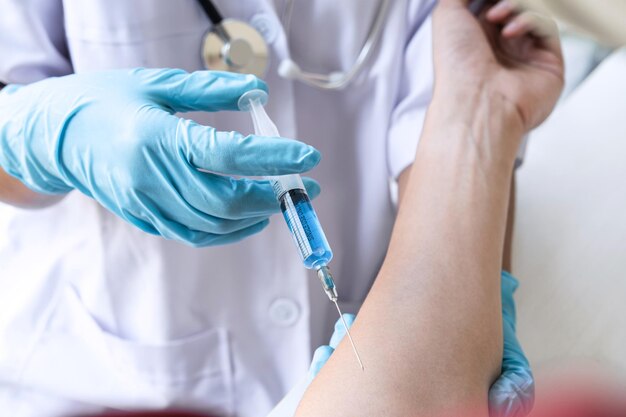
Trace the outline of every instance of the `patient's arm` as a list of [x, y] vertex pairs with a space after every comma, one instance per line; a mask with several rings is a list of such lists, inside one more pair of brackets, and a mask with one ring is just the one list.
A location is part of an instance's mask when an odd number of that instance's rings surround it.
[[[466, 11], [463, 0], [441, 0], [434, 21], [436, 87], [417, 155], [402, 197], [398, 216], [387, 256], [376, 281], [351, 330], [366, 367], [361, 372], [348, 343], [342, 343], [306, 393], [296, 414], [300, 417], [382, 416], [386, 417], [429, 416], [471, 408], [473, 412], [487, 415], [487, 391], [500, 369], [502, 346], [499, 281], [510, 183], [515, 154], [523, 133], [542, 121], [552, 109], [562, 85], [562, 63], [556, 38], [529, 39], [529, 45], [493, 52], [479, 25]], [[521, 29], [509, 30], [511, 38], [526, 36], [531, 26], [523, 24]], [[493, 19], [511, 20], [510, 14]], [[506, 53], [506, 65], [499, 60]]]
[[500, 111], [508, 103], [488, 104], [488, 98], [479, 97], [465, 111], [474, 121], [471, 126], [451, 121], [446, 109], [435, 101], [429, 112], [427, 125], [404, 195], [387, 257], [374, 286], [355, 322], [352, 333], [366, 368], [363, 373], [356, 363], [349, 346], [343, 342], [314, 382], [302, 401], [298, 416], [399, 416], [428, 415], [432, 412], [468, 405], [486, 409], [488, 388], [500, 370], [502, 345], [500, 302], [500, 267], [510, 180], [517, 143], [522, 133], [519, 125], [501, 123]]

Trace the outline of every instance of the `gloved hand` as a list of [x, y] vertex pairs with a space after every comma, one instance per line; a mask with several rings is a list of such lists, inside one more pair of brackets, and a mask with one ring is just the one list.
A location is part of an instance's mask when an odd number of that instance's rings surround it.
[[516, 336], [516, 310], [513, 296], [519, 285], [518, 281], [506, 271], [502, 271], [501, 278], [501, 284], [504, 344], [502, 370], [502, 374], [491, 387], [489, 394], [490, 416], [495, 417], [520, 417], [527, 416], [533, 408], [535, 389], [534, 380], [529, 363]]
[[[248, 90], [259, 88], [266, 90], [266, 84], [255, 77], [230, 73], [203, 71], [191, 73], [170, 69], [136, 69], [87, 73], [47, 79], [27, 86], [8, 85], [0, 94], [0, 167], [39, 193], [60, 194], [77, 189], [127, 221], [147, 232], [201, 246], [234, 242], [259, 231], [267, 225], [269, 216], [280, 210], [268, 181], [233, 178], [229, 175], [260, 176], [299, 173], [312, 169], [319, 161], [320, 155], [314, 148], [293, 140], [242, 135], [236, 132], [223, 132], [175, 116], [174, 112], [236, 110], [239, 97]], [[319, 194], [319, 185], [312, 180], [304, 179], [311, 196]]]
[[[295, 385], [274, 409], [270, 413], [267, 417], [293, 417], [300, 402], [306, 390], [315, 377], [326, 363], [345, 335], [346, 331], [340, 318], [336, 323], [334, 332], [330, 340], [329, 345], [323, 345], [317, 348], [315, 352], [307, 375]], [[355, 316], [351, 314], [343, 314], [346, 323], [350, 328], [355, 320]]]
[[[492, 386], [489, 393], [489, 404], [491, 417], [522, 417], [530, 414], [534, 401], [534, 381], [529, 363], [520, 345], [515, 332], [516, 315], [513, 295], [518, 286], [517, 280], [504, 270], [501, 275], [502, 307], [504, 333], [504, 347], [502, 369], [501, 375]], [[267, 417], [292, 417], [306, 389], [310, 383], [326, 363], [346, 333], [342, 321], [338, 320], [335, 325], [335, 329], [329, 344], [321, 346], [315, 351], [308, 374], [279, 404]], [[343, 314], [349, 327], [353, 324], [355, 316], [350, 314]]]

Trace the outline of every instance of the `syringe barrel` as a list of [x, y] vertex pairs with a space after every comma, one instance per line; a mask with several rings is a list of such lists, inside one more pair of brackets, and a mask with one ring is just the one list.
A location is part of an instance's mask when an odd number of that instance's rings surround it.
[[[305, 266], [310, 269], [316, 269], [328, 265], [333, 255], [325, 235], [300, 176], [296, 174], [290, 175], [267, 177], [271, 184], [295, 243]], [[267, 101], [267, 93], [262, 90], [251, 90], [241, 96], [238, 103], [240, 110], [251, 111], [256, 134], [261, 135], [278, 137], [279, 133], [277, 128], [265, 111], [263, 106]]]
[[[333, 254], [313, 206], [298, 174], [289, 176], [273, 177], [269, 178], [275, 190], [280, 190], [276, 195], [279, 201], [281, 210], [303, 261], [304, 266], [309, 269], [319, 268], [326, 265], [331, 261]], [[288, 189], [283, 188], [287, 184], [287, 180], [278, 180], [277, 178], [283, 179], [286, 177], [297, 177], [300, 186]], [[296, 179], [291, 180], [295, 183]]]

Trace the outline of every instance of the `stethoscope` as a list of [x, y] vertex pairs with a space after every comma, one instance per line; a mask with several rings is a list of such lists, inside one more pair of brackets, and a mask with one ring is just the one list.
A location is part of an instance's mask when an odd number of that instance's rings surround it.
[[[202, 57], [205, 67], [210, 70], [217, 70], [251, 74], [262, 77], [267, 70], [269, 58], [268, 45], [264, 38], [254, 27], [247, 23], [236, 19], [224, 19], [211, 0], [198, 0], [212, 24], [211, 28], [204, 37], [202, 44]], [[348, 85], [363, 68], [375, 49], [376, 44], [381, 36], [384, 24], [392, 0], [380, 0], [374, 21], [371, 26], [365, 42], [352, 67], [349, 71], [337, 71], [326, 74], [321, 74], [304, 71], [293, 61], [288, 58], [283, 60], [278, 67], [278, 74], [285, 78], [297, 80], [309, 85], [323, 89], [341, 89]], [[294, 0], [287, 0], [282, 22], [287, 34], [289, 30]]]

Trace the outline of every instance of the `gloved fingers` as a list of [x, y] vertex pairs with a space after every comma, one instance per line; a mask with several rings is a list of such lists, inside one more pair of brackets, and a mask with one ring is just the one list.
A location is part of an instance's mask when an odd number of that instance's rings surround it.
[[217, 245], [222, 245], [237, 242], [262, 230], [269, 224], [269, 220], [265, 219], [249, 226], [235, 231], [231, 233], [221, 234], [209, 233], [191, 229], [181, 223], [165, 218], [161, 216], [157, 216], [152, 213], [147, 213], [143, 215], [150, 220], [143, 220], [141, 216], [136, 216], [134, 221], [129, 220], [130, 216], [125, 217], [133, 224], [145, 230], [145, 224], [152, 225], [147, 229], [156, 231], [156, 234], [160, 235], [167, 239], [176, 240], [187, 244], [193, 247], [201, 247]]
[[186, 226], [180, 223], [157, 214], [159, 210], [153, 202], [142, 202], [144, 209], [141, 213], [135, 213], [125, 210], [120, 211], [120, 216], [127, 221], [145, 232], [152, 234], [161, 236], [167, 239], [175, 240], [183, 242], [193, 246], [207, 246], [218, 236], [213, 234], [190, 229]]
[[311, 178], [307, 177], [302, 177], [302, 180], [305, 187], [308, 195], [312, 199], [316, 198], [321, 192], [321, 188], [318, 182]]
[[529, 362], [524, 353], [516, 334], [512, 323], [505, 321], [503, 324], [504, 343], [503, 348], [503, 373], [512, 372], [516, 371], [520, 369], [529, 374], [531, 373]]
[[504, 342], [503, 359], [503, 375], [517, 370], [522, 369], [525, 374], [531, 374], [529, 362], [524, 353], [516, 333], [515, 300], [514, 302], [513, 294], [518, 285], [517, 280], [507, 272], [503, 271], [501, 275], [502, 295], [503, 329]]
[[[122, 211], [127, 210], [146, 220], [162, 234], [169, 230], [179, 231], [178, 225], [182, 225], [185, 236], [178, 233], [171, 238], [193, 242], [199, 238], [187, 237], [190, 233], [184, 229], [215, 235], [225, 235], [247, 228], [266, 219], [280, 210], [271, 187], [267, 181], [254, 181], [245, 179], [239, 180], [199, 171], [182, 162], [178, 168], [175, 164], [180, 161], [175, 157], [168, 161], [169, 156], [154, 152], [148, 159], [139, 161], [152, 169], [146, 174], [133, 176], [125, 182], [112, 177], [109, 182], [120, 187], [111, 186], [109, 191], [115, 198], [107, 198], [106, 194], [92, 196], [114, 211]], [[166, 220], [173, 223], [163, 224]], [[145, 226], [137, 225], [145, 230]]]
[[[346, 329], [341, 319], [338, 319], [335, 325], [334, 331], [331, 337], [329, 345], [324, 345], [317, 348], [314, 354], [309, 372], [311, 379], [316, 376], [334, 352], [340, 342], [346, 334]], [[354, 314], [342, 314], [348, 328], [351, 327], [355, 319]]]
[[[169, 172], [161, 177], [159, 188], [163, 191], [158, 195], [159, 216], [168, 218], [180, 223], [193, 230], [219, 235], [229, 234], [263, 221], [279, 211], [279, 206], [274, 196], [273, 190], [267, 181], [241, 180], [198, 171], [192, 167], [187, 166], [188, 170]], [[148, 196], [136, 196], [135, 200], [149, 200]], [[141, 205], [144, 201], [137, 201], [136, 204]]]
[[520, 417], [526, 416], [532, 408], [534, 401], [534, 379], [527, 359], [518, 340], [515, 330], [515, 307], [513, 294], [518, 285], [517, 279], [504, 270], [501, 275], [503, 310], [503, 327], [504, 343], [502, 367], [502, 373], [490, 389], [489, 398], [490, 416], [495, 417], [503, 417], [507, 416]]
[[194, 209], [181, 197], [173, 193], [171, 189], [165, 189], [162, 195], [164, 201], [159, 202], [149, 197], [145, 193], [135, 190], [127, 192], [132, 196], [132, 211], [123, 208], [111, 207], [112, 211], [145, 232], [162, 236], [166, 238], [181, 241], [195, 247], [214, 245], [220, 242], [228, 243], [240, 240], [263, 229], [268, 223], [267, 216], [251, 217], [237, 221], [220, 219]]
[[238, 110], [238, 100], [245, 92], [255, 89], [267, 90], [267, 84], [253, 75], [238, 74], [231, 72], [209, 71], [196, 71], [191, 73], [178, 69], [136, 69], [136, 74], [140, 76], [144, 82], [145, 87], [156, 102], [165, 108], [174, 112], [203, 111]]
[[211, 215], [221, 219], [239, 220], [251, 217], [268, 216], [280, 212], [280, 206], [276, 199], [272, 186], [268, 180], [237, 179], [210, 173], [201, 173], [205, 179], [197, 185], [197, 190], [182, 190], [183, 194], [194, 206]]
[[245, 239], [264, 230], [269, 224], [269, 218], [264, 220], [246, 228], [228, 234], [220, 235], [213, 235], [212, 239], [208, 239], [200, 242], [191, 242], [192, 246], [198, 247], [211, 246], [220, 246], [235, 243]]
[[140, 215], [136, 215], [127, 210], [114, 208], [110, 208], [113, 212], [134, 226], [147, 233], [154, 235], [161, 236], [161, 232], [157, 229], [153, 223], [149, 218], [151, 216], [147, 216], [144, 214]]
[[[333, 335], [331, 337], [329, 345], [335, 350], [339, 344], [346, 334], [346, 329], [341, 319], [338, 319], [335, 324]], [[355, 319], [355, 315], [351, 314], [344, 313], [343, 317], [349, 329], [351, 327]]]
[[515, 332], [516, 313], [515, 302], [513, 296], [519, 285], [518, 281], [509, 273], [505, 271], [502, 271], [501, 276], [501, 287], [502, 303], [503, 319], [511, 325]]
[[[213, 235], [217, 238], [223, 235], [228, 235], [250, 227], [267, 220], [270, 214], [257, 216], [245, 217], [238, 219], [231, 219], [219, 218], [195, 208], [181, 198], [180, 204], [175, 205], [171, 205], [172, 212], [162, 210], [161, 213], [179, 223], [192, 230]], [[204, 210], [212, 210], [205, 206]], [[223, 205], [223, 202], [218, 203]]]
[[[220, 176], [213, 174], [205, 173], [204, 174], [213, 176], [211, 187], [207, 191], [206, 197], [214, 200], [218, 200], [210, 212], [212, 215], [223, 219], [240, 220], [252, 217], [259, 217], [263, 216], [268, 217], [280, 211], [280, 206], [277, 200], [270, 182], [266, 180], [235, 179], [233, 178]], [[311, 192], [311, 198], [318, 196], [320, 188], [318, 183], [311, 179], [302, 180], [307, 190]]]
[[[272, 186], [268, 180], [237, 179], [210, 173], [198, 171], [191, 166], [187, 184], [191, 180], [192, 186], [184, 185], [177, 187], [181, 195], [194, 209], [207, 214], [221, 221], [231, 219], [234, 227], [237, 221], [251, 218], [268, 217], [280, 211], [280, 206], [275, 196]], [[320, 186], [315, 180], [304, 177], [303, 184], [312, 199], [320, 194]], [[226, 232], [234, 231], [230, 227], [228, 222], [225, 222]]]
[[501, 376], [491, 387], [489, 393], [489, 408], [491, 417], [524, 417], [531, 413], [534, 403], [535, 391], [534, 378], [528, 369], [512, 370], [504, 371]]
[[322, 345], [315, 350], [311, 364], [308, 374], [311, 380], [319, 373], [321, 369], [327, 362], [330, 357], [334, 352], [334, 348], [330, 346], [326, 345]]
[[[262, 222], [268, 221], [268, 216], [259, 216], [244, 218], [239, 220], [217, 219], [212, 216], [203, 215], [199, 214], [189, 226], [200, 231], [206, 232], [217, 236], [228, 235], [248, 228]], [[203, 222], [204, 217], [213, 220], [210, 222]]]
[[320, 154], [315, 148], [295, 140], [277, 137], [261, 137], [253, 135], [245, 136], [235, 132], [218, 132], [213, 128], [201, 125], [189, 120], [176, 118], [176, 143], [177, 151], [184, 156], [191, 165], [197, 168], [227, 175], [256, 176], [273, 176], [304, 172], [310, 170], [318, 164], [321, 158]]
[[197, 171], [191, 175], [196, 177], [192, 187], [181, 188], [179, 191], [185, 200], [197, 210], [221, 220], [230, 220], [234, 222], [250, 218], [268, 217], [279, 212], [280, 207], [270, 183], [266, 180], [240, 179]]

